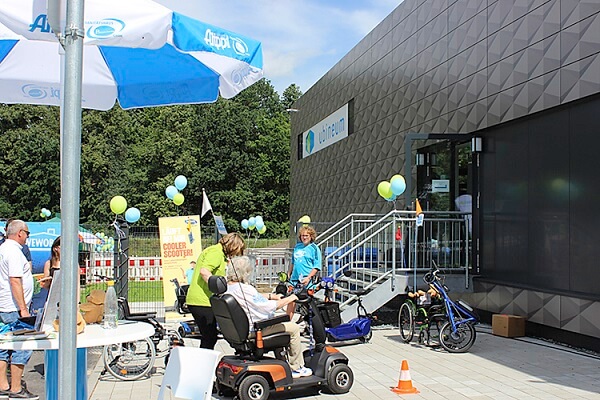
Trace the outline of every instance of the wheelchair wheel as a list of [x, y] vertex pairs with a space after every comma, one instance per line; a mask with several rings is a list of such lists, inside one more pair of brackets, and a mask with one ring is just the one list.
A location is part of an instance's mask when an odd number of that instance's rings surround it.
[[353, 373], [349, 366], [345, 364], [340, 363], [333, 366], [329, 371], [327, 375], [327, 387], [330, 392], [334, 394], [341, 394], [349, 392], [353, 384]]
[[400, 308], [399, 312], [398, 323], [399, 327], [400, 335], [402, 339], [405, 343], [409, 343], [412, 339], [414, 334], [414, 322], [413, 313], [411, 307], [408, 303], [403, 303]]
[[156, 351], [153, 341], [149, 338], [132, 342], [114, 344], [105, 346], [103, 352], [103, 360], [105, 369], [113, 376], [121, 380], [128, 381], [135, 380], [148, 375], [154, 365], [156, 355]]
[[241, 381], [238, 391], [238, 396], [240, 400], [264, 400], [268, 399], [270, 387], [268, 381], [263, 376], [259, 375], [250, 375], [245, 378]]
[[456, 332], [453, 332], [452, 325], [449, 321], [445, 323], [441, 329], [439, 338], [441, 346], [450, 353], [463, 353], [468, 351], [474, 343], [476, 338], [476, 332], [473, 325], [469, 323], [462, 323], [456, 327]]

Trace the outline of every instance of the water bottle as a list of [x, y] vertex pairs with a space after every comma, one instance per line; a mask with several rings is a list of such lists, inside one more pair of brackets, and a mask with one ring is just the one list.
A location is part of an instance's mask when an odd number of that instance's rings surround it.
[[108, 329], [116, 329], [118, 322], [118, 303], [116, 293], [114, 287], [114, 281], [108, 281], [108, 287], [106, 293], [104, 305], [104, 309], [103, 328]]

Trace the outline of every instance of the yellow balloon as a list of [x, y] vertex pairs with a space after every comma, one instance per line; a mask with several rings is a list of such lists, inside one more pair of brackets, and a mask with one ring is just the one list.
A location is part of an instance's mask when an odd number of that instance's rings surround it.
[[311, 220], [309, 216], [308, 215], [304, 215], [297, 221], [304, 224], [310, 224]]
[[175, 205], [179, 206], [179, 205], [183, 204], [184, 200], [184, 195], [181, 193], [176, 193], [173, 198], [173, 201]]
[[379, 183], [377, 188], [379, 195], [385, 199], [392, 197], [393, 193], [392, 194], [391, 186], [390, 182], [386, 181], [383, 181]]
[[127, 206], [127, 202], [125, 198], [121, 196], [114, 196], [110, 201], [110, 205], [111, 211], [112, 211], [116, 214], [120, 214], [124, 212], [126, 210]]

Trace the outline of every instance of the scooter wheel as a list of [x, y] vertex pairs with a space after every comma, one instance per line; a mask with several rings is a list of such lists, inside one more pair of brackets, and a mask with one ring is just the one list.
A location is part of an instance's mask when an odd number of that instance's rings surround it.
[[327, 378], [327, 386], [330, 392], [334, 394], [341, 394], [349, 392], [353, 384], [353, 372], [347, 364], [336, 364], [329, 370]]
[[239, 387], [238, 392], [238, 396], [240, 400], [264, 400], [268, 399], [270, 390], [268, 381], [264, 377], [260, 375], [250, 375], [243, 379]]
[[371, 340], [372, 336], [372, 330], [369, 330], [369, 332], [367, 334], [360, 338], [361, 342], [364, 343], [369, 342]]
[[179, 334], [182, 338], [186, 336], [186, 332], [184, 328], [180, 326], [178, 329], [178, 332]]

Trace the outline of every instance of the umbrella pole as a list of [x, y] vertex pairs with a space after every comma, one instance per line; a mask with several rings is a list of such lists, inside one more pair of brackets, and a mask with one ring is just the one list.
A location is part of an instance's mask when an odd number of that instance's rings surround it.
[[63, 251], [61, 255], [64, 263], [61, 288], [60, 305], [59, 369], [58, 399], [76, 399], [77, 386], [76, 375], [72, 372], [77, 370], [76, 325], [78, 272], [78, 236], [80, 184], [81, 134], [81, 108], [84, 6], [83, 0], [67, 0], [67, 12], [64, 47], [65, 51], [64, 90], [62, 94], [64, 100], [63, 117], [64, 118], [61, 147], [62, 156], [61, 177], [61, 230]]

